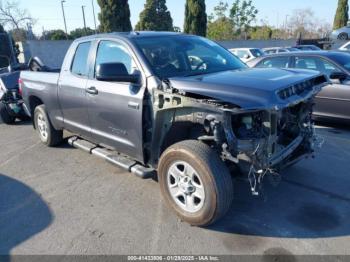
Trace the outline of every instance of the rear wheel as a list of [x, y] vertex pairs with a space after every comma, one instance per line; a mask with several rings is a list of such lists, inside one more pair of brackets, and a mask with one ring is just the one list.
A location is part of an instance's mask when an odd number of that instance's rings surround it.
[[341, 40], [348, 40], [348, 34], [346, 33], [342, 33], [338, 35], [338, 39]]
[[162, 193], [167, 203], [182, 220], [197, 226], [206, 226], [213, 223], [225, 215], [231, 204], [233, 196], [233, 188], [232, 179], [227, 168], [215, 151], [205, 144], [201, 142], [193, 140], [188, 140], [176, 144], [172, 146], [163, 153], [159, 163], [158, 174], [159, 181]]
[[7, 107], [4, 103], [0, 102], [0, 116], [2, 120], [5, 124], [13, 124], [15, 122], [16, 118], [10, 114]]
[[42, 142], [48, 146], [55, 146], [61, 143], [63, 139], [63, 131], [61, 130], [56, 130], [52, 125], [50, 121], [46, 112], [45, 107], [44, 105], [40, 105], [35, 108], [34, 113], [34, 121], [35, 127], [37, 131]]

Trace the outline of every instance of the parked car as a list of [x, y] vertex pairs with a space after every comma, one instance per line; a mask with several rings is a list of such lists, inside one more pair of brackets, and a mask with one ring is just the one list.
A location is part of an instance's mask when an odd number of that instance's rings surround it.
[[293, 48], [303, 51], [321, 51], [322, 49], [315, 45], [297, 45], [293, 47]]
[[230, 53], [231, 52], [240, 58], [245, 63], [252, 60], [256, 58], [264, 55], [264, 51], [258, 48], [235, 48], [233, 49], [229, 49]]
[[346, 26], [341, 28], [333, 31], [331, 34], [331, 39], [336, 40], [342, 40], [344, 41], [349, 39], [350, 31], [350, 25], [348, 25]]
[[263, 50], [265, 54], [272, 54], [279, 53], [294, 52], [299, 51], [299, 49], [291, 47], [275, 47], [271, 48], [264, 48]]
[[69, 139], [69, 144], [102, 158], [143, 178], [157, 176], [163, 196], [168, 204], [181, 219], [193, 225], [209, 225], [224, 215], [230, 207], [233, 195], [233, 183], [230, 171], [235, 166], [248, 175], [252, 184], [252, 192], [256, 193], [255, 185], [269, 170], [279, 170], [312, 153], [314, 130], [311, 118], [313, 98], [327, 82], [326, 77], [318, 72], [274, 69], [250, 69], [234, 55], [214, 42], [202, 37], [162, 32], [140, 32], [136, 33], [115, 33], [85, 37], [74, 41], [67, 53], [60, 73], [21, 71], [21, 80], [24, 100], [32, 116], [34, 125], [42, 142], [50, 147], [62, 142], [63, 129], [77, 135]]
[[316, 104], [314, 112], [314, 116], [350, 120], [350, 54], [345, 52], [329, 51], [321, 51], [319, 52], [303, 52], [283, 54], [273, 55], [267, 56], [263, 58], [259, 58], [249, 63], [249, 66], [257, 68], [272, 68], [305, 69], [315, 70], [323, 73], [329, 77], [333, 83], [332, 85], [328, 85], [317, 95], [315, 100]]

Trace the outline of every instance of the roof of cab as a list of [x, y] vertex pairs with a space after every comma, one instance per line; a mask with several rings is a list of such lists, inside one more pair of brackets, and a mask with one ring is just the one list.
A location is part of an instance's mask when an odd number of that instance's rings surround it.
[[134, 38], [143, 38], [148, 37], [165, 36], [184, 35], [181, 33], [173, 32], [143, 31], [132, 31], [130, 32], [116, 32], [110, 33], [98, 34], [82, 37], [75, 40], [79, 40], [77, 41], [86, 40], [91, 40], [105, 38], [114, 38], [112, 37], [119, 38], [131, 39]]

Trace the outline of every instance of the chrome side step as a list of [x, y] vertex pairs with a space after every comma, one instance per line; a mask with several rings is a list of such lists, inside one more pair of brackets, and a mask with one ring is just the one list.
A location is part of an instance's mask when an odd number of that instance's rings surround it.
[[72, 146], [94, 155], [104, 159], [108, 162], [130, 172], [143, 179], [146, 179], [155, 177], [156, 172], [153, 168], [149, 168], [142, 165], [141, 164], [122, 155], [117, 152], [100, 147], [94, 144], [80, 138], [76, 137], [72, 137], [68, 139], [68, 143]]

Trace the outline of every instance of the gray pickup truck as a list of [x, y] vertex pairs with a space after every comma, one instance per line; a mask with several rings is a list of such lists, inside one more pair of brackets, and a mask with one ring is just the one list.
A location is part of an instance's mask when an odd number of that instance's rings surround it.
[[233, 197], [233, 180], [231, 176], [238, 172], [248, 175], [252, 190], [256, 190], [254, 185], [267, 173], [277, 171], [313, 153], [314, 130], [311, 118], [314, 97], [328, 81], [324, 75], [312, 71], [276, 69], [250, 69], [227, 50], [207, 39], [195, 36], [172, 33], [133, 32], [108, 34], [85, 37], [74, 41], [66, 55], [60, 73], [21, 71], [21, 86], [24, 100], [42, 142], [49, 146], [55, 146], [62, 141], [64, 129], [73, 134], [67, 141], [72, 145], [104, 159], [143, 178], [157, 177], [163, 196], [168, 204], [181, 219], [193, 225], [203, 226], [211, 224], [224, 215], [229, 208]]

